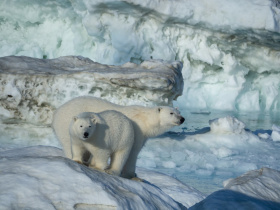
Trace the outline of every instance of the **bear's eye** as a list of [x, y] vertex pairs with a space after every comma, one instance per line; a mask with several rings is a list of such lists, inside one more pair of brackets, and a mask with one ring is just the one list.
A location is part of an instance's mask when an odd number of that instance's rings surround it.
[[83, 127], [81, 124], [80, 127]]
[[90, 125], [89, 127], [91, 127]]
[[175, 113], [171, 112], [170, 114], [173, 115]]

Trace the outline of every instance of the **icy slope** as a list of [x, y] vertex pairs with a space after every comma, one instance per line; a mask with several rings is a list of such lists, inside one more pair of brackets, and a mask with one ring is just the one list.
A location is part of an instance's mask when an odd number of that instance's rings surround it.
[[26, 120], [33, 123], [51, 123], [53, 111], [58, 107], [67, 101], [75, 97], [83, 95], [91, 95], [106, 98], [110, 98], [110, 101], [123, 104], [138, 103], [149, 105], [156, 104], [172, 105], [174, 99], [181, 95], [183, 90], [182, 65], [180, 62], [167, 62], [160, 60], [152, 60], [143, 62], [139, 65], [131, 63], [127, 63], [121, 66], [112, 66], [104, 65], [94, 62], [87, 58], [72, 56], [61, 57], [56, 59], [37, 59], [29, 57], [24, 57], [11, 56], [0, 58], [0, 105], [1, 115], [10, 118], [14, 118]]
[[[174, 200], [159, 188], [150, 183], [133, 181], [95, 171], [63, 157], [62, 156], [62, 151], [53, 147], [45, 147], [39, 146], [13, 150], [1, 151], [0, 158], [0, 209], [7, 209], [97, 209], [186, 209], [185, 207]], [[165, 176], [163, 174], [160, 178], [164, 181]], [[170, 186], [173, 180], [169, 177]], [[142, 171], [142, 173], [150, 173], [147, 171]], [[186, 199], [188, 195], [185, 193]]]
[[81, 55], [103, 64], [119, 65], [129, 61], [137, 63], [151, 59], [161, 59], [170, 61], [179, 60], [184, 63], [183, 74], [185, 80], [184, 95], [179, 98], [179, 105], [194, 110], [209, 110], [213, 109], [222, 110], [264, 111], [280, 110], [280, 68], [279, 52], [280, 48], [280, 30], [279, 26], [280, 18], [279, 0], [196, 0], [179, 0], [173, 1], [165, 0], [153, 1], [149, 0], [105, 1], [81, 1], [53, 0], [45, 2], [7, 0], [0, 3], [0, 56], [15, 55], [22, 55], [40, 58], [55, 58], [68, 55]]

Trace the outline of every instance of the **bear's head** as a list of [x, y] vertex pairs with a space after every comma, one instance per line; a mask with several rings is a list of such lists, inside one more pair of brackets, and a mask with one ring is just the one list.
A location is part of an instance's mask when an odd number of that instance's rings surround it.
[[94, 114], [91, 114], [86, 116], [82, 115], [74, 116], [72, 120], [72, 133], [81, 140], [85, 141], [91, 138], [94, 133], [95, 129], [96, 129], [97, 119]]
[[168, 127], [168, 126], [172, 127], [177, 125], [181, 125], [185, 120], [185, 118], [181, 116], [179, 110], [176, 108], [165, 106], [161, 106], [157, 108], [157, 110], [159, 113], [159, 117], [161, 126], [165, 126]]

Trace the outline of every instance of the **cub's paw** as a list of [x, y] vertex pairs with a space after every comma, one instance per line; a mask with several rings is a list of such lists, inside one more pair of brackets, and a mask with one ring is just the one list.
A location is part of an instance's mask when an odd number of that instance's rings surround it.
[[116, 176], [119, 176], [120, 174], [110, 169], [106, 169], [105, 172], [108, 174]]
[[89, 165], [89, 168], [102, 172], [104, 172], [106, 171], [102, 169], [92, 165]]
[[138, 177], [134, 177], [132, 178], [131, 179], [131, 180], [140, 182], [144, 182], [144, 180]]
[[78, 163], [83, 165], [83, 162], [79, 160], [72, 160]]

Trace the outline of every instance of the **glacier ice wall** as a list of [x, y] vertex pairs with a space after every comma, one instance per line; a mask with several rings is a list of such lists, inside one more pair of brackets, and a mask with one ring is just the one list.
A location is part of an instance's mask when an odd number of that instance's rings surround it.
[[73, 0], [48, 1], [40, 2], [32, 0], [21, 1], [11, 0], [5, 0], [0, 3], [0, 56], [15, 55], [22, 55], [40, 58], [54, 58], [67, 55], [80, 55], [101, 63], [117, 65], [129, 62], [140, 63], [144, 60], [152, 59], [179, 60], [184, 63], [183, 74], [185, 82], [184, 95], [178, 99], [180, 106], [196, 110], [207, 110], [212, 109], [225, 110], [264, 111], [280, 110], [280, 9], [278, 0], [215, 0], [203, 1], [179, 0], [175, 1], [161, 0], [155, 1], [147, 0], [107, 1], [101, 0], [91, 1], [85, 0], [81, 1]]

